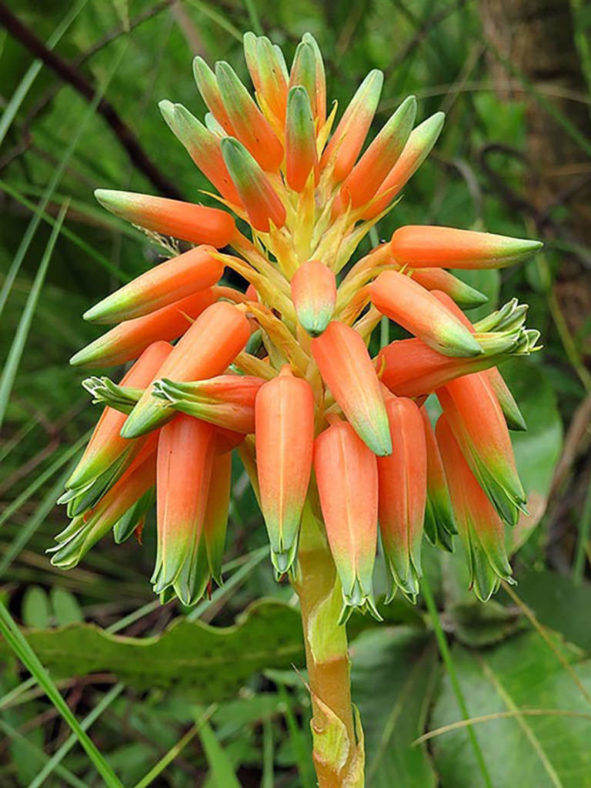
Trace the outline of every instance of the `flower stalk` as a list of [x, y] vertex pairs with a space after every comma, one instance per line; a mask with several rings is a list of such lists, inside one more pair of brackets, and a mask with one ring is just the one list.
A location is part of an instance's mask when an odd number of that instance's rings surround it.
[[363, 785], [363, 735], [357, 712], [352, 703], [350, 687], [350, 664], [347, 646], [346, 627], [338, 623], [342, 604], [341, 586], [330, 550], [327, 543], [322, 522], [315, 517], [310, 503], [305, 508], [301, 527], [297, 566], [292, 583], [299, 597], [312, 708], [313, 759], [320, 788], [331, 788], [336, 785], [356, 788]]

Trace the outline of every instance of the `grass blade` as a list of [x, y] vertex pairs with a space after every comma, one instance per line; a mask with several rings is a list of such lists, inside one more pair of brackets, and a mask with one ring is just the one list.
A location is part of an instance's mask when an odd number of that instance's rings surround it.
[[[49, 757], [45, 753], [17, 730], [10, 725], [5, 720], [0, 720], [0, 730], [9, 738], [18, 741], [24, 745], [30, 754], [32, 758], [42, 763], [48, 763]], [[86, 784], [75, 775], [64, 767], [60, 767], [55, 771], [64, 783], [70, 785], [74, 788], [87, 788]]]
[[153, 783], [156, 779], [166, 768], [180, 753], [189, 742], [198, 734], [199, 730], [200, 724], [196, 722], [184, 735], [154, 766], [133, 788], [146, 788]]
[[74, 715], [45, 669], [3, 603], [0, 601], [0, 631], [15, 654], [44, 690], [47, 696], [70, 727], [104, 781], [108, 788], [123, 788], [122, 784]]
[[[12, 95], [0, 119], [0, 145], [1, 145], [18, 111], [28, 92], [42, 68], [44, 63], [39, 59], [35, 59]], [[57, 44], [89, 0], [81, 0], [71, 8], [46, 42], [47, 49], [52, 50]]]
[[218, 786], [223, 786], [223, 788], [240, 788], [240, 784], [237, 779], [232, 765], [227, 754], [219, 744], [217, 740], [214, 731], [206, 720], [201, 727], [200, 732], [200, 737], [210, 769], [211, 784]]
[[93, 100], [83, 114], [79, 124], [70, 142], [58, 164], [36, 208], [33, 216], [24, 234], [11, 266], [7, 274], [0, 292], [0, 315], [1, 315], [17, 275], [41, 220], [41, 215], [47, 207], [60, 181], [66, 167], [84, 134], [87, 125], [92, 117], [118, 67], [127, 48], [126, 44], [115, 61], [103, 84], [97, 91]]
[[[427, 580], [424, 575], [421, 581], [421, 588], [432, 623], [441, 655], [446, 668], [461, 713], [464, 719], [469, 723], [470, 717], [461, 687], [456, 674], [451, 655], [441, 624], [438, 611]], [[494, 788], [486, 765], [482, 751], [471, 724], [467, 724], [467, 731], [478, 764], [487, 788]]]
[[61, 209], [55, 226], [52, 231], [34, 280], [5, 364], [0, 379], [0, 429], [3, 423], [13, 385], [26, 343], [33, 318], [38, 302], [55, 245], [69, 205], [65, 203]]
[[9, 504], [0, 515], [0, 527], [32, 497], [43, 485], [47, 481], [66, 463], [75, 455], [90, 436], [91, 432], [89, 431], [52, 462], [50, 466], [34, 478], [32, 482], [22, 491], [22, 493]]
[[27, 522], [17, 533], [17, 535], [13, 540], [0, 560], [0, 577], [2, 577], [14, 559], [20, 552], [27, 543], [33, 534], [45, 520], [56, 504], [57, 499], [63, 491], [64, 485], [69, 475], [73, 469], [73, 465], [67, 467], [67, 471], [60, 476], [55, 484], [49, 491]]
[[[44, 784], [46, 779], [53, 771], [57, 771], [62, 760], [67, 755], [77, 742], [77, 735], [71, 734], [48, 761], [36, 777], [27, 788], [41, 788]], [[83, 731], [87, 731], [90, 726], [98, 719], [109, 705], [120, 695], [124, 688], [124, 683], [118, 683], [111, 688], [104, 696], [94, 709], [84, 718], [80, 725]]]
[[[88, 255], [111, 273], [120, 281], [125, 282], [130, 281], [130, 277], [124, 274], [107, 258], [98, 252], [78, 235], [64, 225], [61, 231], [62, 236], [72, 242]], [[30, 210], [34, 213], [39, 210], [36, 205], [11, 184], [0, 179], [0, 188], [14, 199]], [[57, 220], [45, 211], [40, 211], [41, 219], [53, 227]]]

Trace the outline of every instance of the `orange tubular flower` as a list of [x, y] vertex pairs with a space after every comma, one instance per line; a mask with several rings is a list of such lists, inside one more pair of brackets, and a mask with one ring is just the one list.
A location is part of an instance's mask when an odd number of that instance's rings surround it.
[[255, 429], [257, 469], [262, 510], [270, 540], [272, 561], [279, 575], [289, 571], [295, 557], [300, 521], [307, 494], [312, 462], [314, 438], [314, 401], [312, 389], [307, 381], [294, 377], [286, 365], [276, 379], [266, 382], [258, 391], [255, 407]]
[[386, 400], [393, 450], [391, 456], [378, 458], [379, 494], [379, 524], [386, 561], [392, 583], [390, 598], [394, 596], [398, 587], [413, 600], [418, 594], [421, 571], [421, 546], [427, 489], [427, 449], [419, 408], [411, 399], [390, 397]]
[[253, 376], [231, 375], [221, 375], [207, 380], [178, 383], [168, 380], [157, 381], [154, 386], [154, 395], [168, 401], [175, 410], [198, 418], [228, 430], [244, 434], [254, 433], [254, 410], [257, 393], [265, 381]]
[[[205, 379], [222, 373], [246, 345], [251, 331], [247, 318], [238, 308], [225, 302], [218, 302], [207, 308], [191, 326], [175, 347], [160, 369], [160, 377], [181, 381]], [[128, 438], [137, 437], [155, 428], [174, 415], [162, 401], [153, 398], [151, 387], [148, 387], [128, 417], [121, 431], [122, 436]]]
[[[116, 325], [73, 357], [72, 365], [102, 366], [139, 359], [119, 386], [107, 378], [92, 377], [82, 383], [96, 401], [107, 406], [62, 499], [74, 521], [59, 537], [54, 562], [69, 568], [111, 527], [118, 542], [138, 533], [154, 500], [155, 447], [158, 443], [158, 552], [154, 581], [157, 592], [192, 605], [221, 574], [234, 449], [248, 474], [263, 513], [276, 574], [287, 573], [301, 599], [315, 713], [321, 698], [337, 715], [337, 707], [318, 683], [327, 673], [312, 662], [316, 659], [342, 666], [348, 662], [343, 628], [336, 628], [335, 605], [375, 611], [371, 587], [379, 516], [386, 561], [394, 585], [415, 597], [420, 583], [420, 545], [422, 530], [435, 545], [451, 550], [455, 514], [465, 542], [469, 537], [477, 593], [486, 597], [506, 570], [497, 548], [501, 525], [488, 498], [508, 522], [515, 522], [525, 497], [516, 472], [504, 415], [512, 429], [525, 426], [518, 408], [496, 367], [505, 358], [535, 351], [539, 334], [524, 327], [526, 307], [512, 300], [473, 325], [459, 308], [482, 304], [486, 298], [445, 269], [500, 267], [524, 260], [540, 246], [536, 242], [442, 227], [399, 227], [390, 239], [359, 255], [357, 248], [377, 219], [395, 205], [400, 192], [429, 153], [442, 130], [443, 112], [414, 127], [417, 99], [407, 97], [373, 140], [368, 140], [384, 78], [377, 69], [368, 74], [342, 113], [334, 102], [328, 116], [325, 70], [316, 40], [306, 32], [288, 68], [281, 50], [264, 36], [244, 36], [245, 57], [254, 88], [253, 97], [228, 63], [218, 63], [213, 71], [199, 56], [193, 63], [195, 81], [210, 112], [198, 119], [179, 103], [160, 102], [163, 119], [218, 194], [218, 208], [138, 194], [97, 190], [98, 201], [114, 214], [146, 229], [150, 242], [170, 252], [176, 238], [189, 243], [178, 254], [153, 267], [88, 310], [87, 319]], [[469, 490], [459, 502], [427, 418], [419, 410], [427, 395], [438, 394], [448, 423], [470, 469]], [[382, 314], [414, 335], [372, 352]], [[322, 785], [356, 784], [341, 764]], [[218, 282], [228, 268], [245, 281], [244, 293]], [[476, 536], [478, 506], [482, 507], [485, 536]], [[352, 715], [337, 732], [355, 731]], [[484, 549], [494, 570], [480, 569]], [[357, 752], [354, 735], [347, 752]]]
[[174, 104], [168, 101], [160, 101], [159, 107], [165, 121], [177, 138], [184, 146], [194, 162], [213, 185], [227, 201], [240, 207], [241, 200], [223, 159], [220, 144], [220, 138], [201, 123], [181, 104]]
[[427, 457], [427, 495], [424, 524], [425, 532], [431, 543], [451, 552], [453, 548], [452, 538], [457, 532], [453, 510], [447, 481], [440, 452], [426, 407], [424, 405], [421, 409], [425, 438]]
[[341, 189], [341, 195], [345, 205], [349, 204], [356, 208], [369, 202], [400, 155], [410, 134], [416, 113], [417, 104], [415, 96], [409, 96], [402, 104], [370, 145], [344, 182]]
[[408, 226], [397, 229], [392, 237], [391, 248], [394, 258], [399, 264], [417, 268], [432, 267], [477, 269], [482, 268], [502, 268], [527, 259], [541, 247], [541, 242], [512, 238], [486, 233], [463, 230], [448, 227], [422, 226]]
[[[86, 494], [90, 486], [92, 506], [94, 496], [101, 493], [105, 486], [111, 485], [125, 469], [126, 465], [141, 448], [141, 443], [131, 442], [120, 437], [120, 431], [126, 419], [126, 415], [108, 407], [103, 412], [83, 455], [75, 469], [66, 482], [66, 489], [71, 493], [64, 497], [73, 499], [72, 492], [77, 496]], [[154, 380], [164, 362], [173, 350], [172, 346], [166, 342], [156, 342], [148, 347], [120, 382], [122, 386], [144, 388]]]
[[195, 319], [209, 306], [214, 302], [216, 296], [213, 288], [207, 288], [144, 316], [122, 322], [78, 352], [70, 360], [70, 364], [74, 366], [99, 367], [116, 365], [137, 358], [144, 349], [154, 342], [160, 340], [173, 341], [184, 333]]
[[318, 336], [325, 330], [333, 316], [337, 294], [337, 288], [335, 275], [329, 268], [319, 261], [307, 261], [301, 265], [294, 275], [291, 282], [291, 294], [298, 320], [304, 329], [312, 336]]
[[360, 335], [351, 328], [339, 322], [332, 321], [322, 335], [312, 340], [311, 350], [321, 375], [337, 403], [359, 436], [376, 455], [383, 456], [391, 453], [392, 447], [385, 404], [377, 375], [366, 347]]
[[156, 566], [152, 580], [156, 593], [161, 593], [172, 587], [182, 602], [188, 606], [202, 596], [209, 579], [208, 573], [203, 571], [198, 558], [207, 505], [214, 453], [214, 427], [201, 421], [183, 414], [179, 414], [161, 429], [158, 444], [157, 471], [157, 514], [158, 540]]
[[244, 45], [245, 57], [251, 78], [255, 87], [259, 104], [262, 104], [273, 117], [276, 122], [283, 123], [285, 119], [287, 96], [287, 71], [281, 50], [273, 45], [269, 39], [263, 36], [258, 37], [249, 32], [244, 35]]
[[357, 91], [338, 125], [323, 154], [321, 162], [322, 167], [332, 166], [334, 182], [343, 181], [351, 171], [365, 140], [375, 113], [381, 92], [383, 81], [383, 75], [381, 71], [373, 70], [368, 75]]
[[357, 435], [351, 426], [345, 422], [337, 421], [320, 434], [315, 443], [314, 456], [314, 466], [322, 513], [331, 550], [341, 582], [344, 602], [343, 618], [348, 617], [348, 607], [368, 608], [379, 619], [373, 598], [372, 580], [377, 538], [378, 500], [378, 474], [376, 457]]
[[114, 190], [97, 189], [94, 196], [102, 206], [116, 215], [150, 231], [198, 244], [209, 244], [218, 248], [225, 246], [231, 241], [236, 232], [235, 223], [231, 216], [222, 210], [154, 196]]
[[266, 119], [248, 93], [231, 67], [226, 62], [219, 62], [216, 66], [216, 77], [223, 103], [236, 137], [240, 141], [256, 160], [263, 170], [273, 172], [278, 170], [283, 158], [283, 148]]
[[123, 515], [153, 487], [155, 482], [155, 455], [158, 436], [150, 436], [128, 468], [114, 485], [107, 491], [94, 508], [90, 508], [74, 517], [68, 527], [56, 537], [57, 545], [49, 551], [53, 553], [51, 561], [53, 565], [66, 569], [75, 566], [88, 551], [95, 544], [113, 528]]
[[526, 497], [517, 473], [510, 438], [501, 408], [486, 378], [477, 374], [455, 379], [436, 392], [452, 431], [472, 471], [501, 517], [511, 525], [517, 522], [519, 510], [524, 508]]
[[203, 541], [207, 558], [209, 575], [215, 580], [218, 585], [222, 586], [222, 567], [230, 502], [232, 462], [232, 457], [230, 452], [216, 454], [213, 459], [209, 488], [207, 494], [207, 502], [203, 526]]
[[248, 214], [249, 221], [256, 230], [266, 233], [270, 231], [270, 221], [276, 228], [281, 228], [285, 222], [286, 216], [285, 208], [261, 168], [245, 147], [238, 141], [232, 138], [226, 138], [221, 141], [221, 148], [223, 157], [230, 174]]
[[374, 198], [362, 212], [362, 219], [371, 219], [375, 217], [389, 205], [427, 157], [438, 138], [443, 126], [445, 116], [443, 112], [438, 112], [423, 122], [412, 131], [398, 159], [381, 184]]
[[85, 312], [84, 319], [101, 323], [114, 323], [123, 320], [128, 320], [149, 314], [195, 293], [206, 289], [218, 282], [223, 273], [225, 264], [211, 254], [216, 252], [212, 247], [201, 246], [161, 263], [122, 287]]
[[487, 601], [498, 588], [502, 579], [512, 583], [511, 576], [512, 572], [506, 555], [503, 523], [495, 510], [490, 503], [467, 463], [464, 455], [454, 436], [454, 433], [444, 414], [439, 418], [436, 428], [436, 437], [441, 453], [456, 515], [459, 532], [468, 556], [472, 585], [476, 594], [481, 601]]
[[454, 358], [442, 355], [418, 339], [396, 340], [379, 351], [377, 363], [378, 372], [382, 381], [391, 392], [399, 396], [416, 397], [428, 394], [443, 386], [450, 381], [461, 376], [474, 373], [498, 363], [498, 356], [490, 355], [483, 355], [471, 358]]
[[384, 271], [369, 288], [371, 299], [375, 307], [383, 314], [394, 320], [438, 352], [448, 356], [470, 357], [480, 355], [483, 351], [468, 329], [430, 293], [409, 277], [397, 271]]
[[311, 172], [316, 169], [317, 162], [316, 141], [313, 114], [308, 94], [305, 88], [301, 86], [295, 86], [290, 89], [288, 97], [287, 108], [286, 147], [286, 180], [291, 189], [301, 193], [304, 188]]

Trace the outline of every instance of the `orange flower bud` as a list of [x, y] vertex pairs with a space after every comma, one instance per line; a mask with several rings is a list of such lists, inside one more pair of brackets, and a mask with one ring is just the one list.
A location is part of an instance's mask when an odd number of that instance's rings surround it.
[[285, 66], [281, 50], [273, 46], [269, 39], [263, 36], [257, 38], [253, 33], [245, 33], [244, 40], [245, 59], [260, 103], [269, 110], [278, 121], [283, 124], [285, 117], [287, 94], [287, 82], [284, 70]]
[[[82, 488], [108, 473], [110, 483], [130, 457], [139, 450], [140, 444], [126, 440], [119, 435], [126, 418], [124, 414], [109, 407], [105, 408], [81, 459], [66, 483], [66, 489]], [[123, 386], [142, 388], [148, 386], [155, 378], [166, 359], [174, 349], [168, 342], [156, 342], [148, 347], [119, 383]]]
[[379, 456], [388, 455], [392, 450], [387, 414], [379, 381], [367, 349], [360, 335], [352, 328], [340, 322], [332, 321], [322, 335], [311, 340], [311, 351], [323, 379], [329, 388], [334, 398], [357, 433], [372, 451]]
[[51, 563], [63, 569], [74, 568], [95, 543], [97, 543], [143, 495], [151, 489], [155, 482], [155, 466], [154, 457], [158, 438], [154, 435], [149, 437], [127, 469], [119, 479], [98, 502], [94, 508], [77, 515], [65, 530], [56, 537], [57, 545], [48, 551], [53, 553]]
[[463, 326], [461, 322], [430, 293], [409, 277], [397, 271], [384, 271], [369, 287], [372, 302], [379, 311], [415, 335], [438, 352], [448, 356], [470, 357], [480, 355], [483, 351], [468, 329]]
[[[179, 341], [160, 369], [160, 377], [178, 381], [197, 380], [213, 377], [223, 372], [245, 346], [250, 335], [250, 324], [241, 310], [226, 302], [218, 302], [207, 308], [197, 319]], [[167, 407], [163, 401], [152, 396], [152, 388], [148, 387], [127, 418], [121, 432], [122, 436], [128, 438], [137, 437], [153, 429], [174, 415], [174, 411]]]
[[271, 221], [276, 228], [281, 228], [285, 222], [286, 216], [285, 208], [260, 166], [243, 145], [235, 139], [229, 137], [221, 141], [222, 155], [247, 212], [250, 222], [255, 229], [261, 232], [269, 232]]
[[415, 96], [409, 96], [400, 106], [370, 145], [344, 182], [341, 189], [341, 195], [344, 205], [350, 203], [352, 207], [356, 208], [369, 202], [400, 155], [410, 134], [416, 113], [417, 104]]
[[283, 147], [275, 135], [271, 127], [231, 67], [226, 62], [218, 62], [216, 66], [216, 77], [225, 108], [233, 128], [233, 134], [247, 149], [265, 171], [276, 171], [283, 160]]
[[218, 584], [222, 585], [222, 567], [230, 502], [232, 459], [230, 452], [214, 455], [209, 487], [207, 495], [207, 502], [203, 526], [203, 537], [207, 558], [209, 573]]
[[355, 94], [324, 151], [321, 161], [321, 167], [333, 166], [333, 176], [336, 183], [344, 180], [352, 170], [358, 155], [362, 147], [373, 118], [380, 97], [383, 81], [383, 75], [381, 71], [373, 70], [367, 76]]
[[303, 191], [311, 171], [317, 167], [316, 136], [312, 111], [308, 95], [304, 87], [297, 86], [291, 88], [288, 95], [286, 125], [286, 179], [290, 188], [298, 192]]
[[318, 336], [324, 331], [332, 318], [334, 312], [337, 294], [337, 290], [335, 274], [322, 262], [310, 260], [302, 264], [295, 273], [291, 281], [291, 294], [299, 322], [306, 331], [313, 336]]
[[412, 268], [439, 267], [466, 268], [470, 269], [487, 268], [501, 268], [526, 260], [543, 246], [540, 242], [513, 238], [493, 234], [436, 226], [409, 226], [397, 229], [391, 239], [391, 249], [395, 260], [402, 265], [407, 265]]
[[102, 367], [124, 363], [139, 356], [149, 345], [159, 340], [173, 341], [184, 333], [195, 319], [216, 300], [213, 288], [208, 288], [156, 310], [147, 315], [122, 322], [76, 353], [70, 360], [71, 366]]
[[398, 587], [407, 595], [414, 599], [419, 592], [419, 579], [421, 575], [421, 547], [427, 488], [427, 454], [425, 437], [419, 408], [411, 399], [388, 397], [386, 403], [393, 449], [391, 456], [378, 458], [379, 494], [379, 523], [387, 566], [391, 577], [392, 585], [391, 598]]
[[235, 205], [241, 206], [241, 200], [228, 171], [222, 156], [219, 136], [208, 129], [198, 120], [182, 104], [174, 104], [168, 101], [160, 101], [159, 107], [167, 124], [186, 149], [192, 160], [224, 198]]
[[394, 199], [427, 157], [438, 138], [443, 126], [445, 116], [443, 112], [437, 112], [414, 129], [411, 133], [401, 154], [381, 184], [374, 199], [363, 211], [362, 218], [368, 220], [373, 218], [383, 211]]
[[157, 514], [158, 540], [156, 564], [152, 580], [155, 592], [160, 593], [171, 587], [184, 605], [195, 604], [202, 596], [209, 578], [198, 566], [199, 545], [204, 523], [214, 452], [214, 427], [201, 421], [183, 414], [179, 414], [161, 429], [158, 444], [157, 471]]
[[314, 453], [314, 466], [323, 518], [330, 547], [341, 583], [345, 608], [340, 618], [346, 620], [348, 607], [357, 607], [370, 610], [378, 617], [373, 598], [372, 579], [377, 539], [378, 495], [378, 474], [376, 457], [357, 435], [349, 423], [339, 421], [331, 425], [316, 438]]
[[113, 323], [146, 315], [213, 285], [221, 278], [224, 268], [224, 263], [212, 255], [215, 251], [214, 247], [199, 246], [161, 263], [150, 269], [105, 298], [85, 312], [84, 319], [100, 323]]
[[505, 548], [503, 523], [489, 501], [467, 463], [465, 457], [456, 440], [447, 418], [444, 414], [439, 418], [436, 428], [436, 435], [452, 497], [460, 535], [467, 552], [473, 589], [480, 601], [487, 601], [498, 588], [502, 579], [511, 582], [511, 568], [508, 562]]
[[99, 203], [108, 210], [124, 219], [148, 230], [197, 244], [209, 244], [219, 248], [229, 244], [236, 232], [236, 226], [231, 216], [226, 211], [170, 199], [135, 193], [102, 189], [97, 189], [94, 194]]
[[258, 391], [255, 406], [255, 431], [257, 468], [262, 510], [269, 536], [274, 566], [279, 574], [287, 573], [295, 558], [300, 522], [307, 493], [312, 463], [314, 436], [314, 400], [312, 390], [307, 381], [293, 376], [287, 366], [278, 377], [265, 383]]
[[526, 496], [518, 476], [509, 434], [501, 408], [486, 378], [478, 374], [471, 374], [451, 381], [436, 392], [450, 426], [473, 473], [502, 518], [510, 524], [517, 523], [519, 509], [523, 510], [526, 502]]

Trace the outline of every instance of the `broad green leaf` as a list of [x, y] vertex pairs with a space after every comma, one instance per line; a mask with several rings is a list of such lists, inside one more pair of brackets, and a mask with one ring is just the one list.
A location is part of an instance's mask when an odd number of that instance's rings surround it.
[[526, 625], [524, 618], [512, 607], [506, 607], [493, 599], [483, 603], [471, 597], [469, 601], [452, 604], [446, 611], [446, 615], [453, 629], [454, 635], [464, 644], [471, 646], [485, 646], [497, 643], [505, 639]]
[[437, 648], [432, 634], [404, 626], [395, 628], [385, 626], [362, 633], [352, 644], [352, 683], [353, 699], [360, 710], [365, 739], [367, 784], [373, 788], [390, 788], [395, 785], [410, 788], [428, 788], [436, 785], [436, 777], [425, 746], [413, 746], [414, 740], [422, 734], [437, 673]]
[[519, 548], [526, 540], [544, 513], [555, 465], [560, 455], [562, 444], [562, 424], [554, 393], [540, 368], [532, 363], [523, 359], [514, 359], [500, 366], [501, 372], [519, 405], [527, 424], [527, 432], [515, 432], [511, 434], [518, 470], [528, 496], [529, 515], [521, 517], [517, 527], [510, 532], [511, 540], [511, 553]]
[[45, 590], [39, 586], [34, 585], [27, 588], [23, 599], [22, 612], [22, 617], [26, 626], [34, 628], [45, 628], [49, 626], [51, 616], [49, 600], [48, 596]]
[[58, 625], [63, 626], [83, 622], [83, 615], [79, 605], [74, 595], [62, 587], [57, 586], [51, 589], [51, 601], [53, 608], [54, 615]]
[[520, 576], [517, 591], [520, 598], [533, 612], [542, 625], [560, 632], [566, 640], [580, 647], [587, 653], [591, 652], [591, 588], [590, 584], [576, 585], [570, 576], [566, 576], [547, 570], [542, 571], [532, 571], [524, 576]]
[[[477, 652], [456, 645], [453, 651], [454, 663], [471, 718], [500, 713], [512, 715], [475, 723], [473, 729], [480, 745], [493, 786], [531, 786], [537, 788], [588, 788], [591, 784], [591, 751], [589, 740], [591, 708], [572, 678], [537, 633], [531, 632], [516, 637], [493, 649]], [[430, 742], [436, 766], [444, 788], [480, 788], [483, 784], [468, 737], [467, 729], [463, 727], [434, 736]], [[432, 731], [462, 719], [449, 680], [446, 676], [442, 683], [429, 726]], [[580, 652], [575, 647], [566, 645], [553, 635], [554, 645], [575, 668], [582, 683], [591, 690], [591, 661], [580, 661]]]
[[[199, 621], [191, 622], [179, 618], [163, 633], [153, 637], [138, 639], [109, 634], [92, 624], [79, 624], [57, 629], [31, 632], [27, 634], [28, 641], [43, 663], [56, 676], [84, 675], [96, 672], [111, 671], [127, 684], [141, 689], [159, 687], [181, 686], [192, 689], [192, 695], [204, 703], [230, 696], [254, 673], [269, 667], [288, 668], [293, 664], [300, 665], [303, 660], [303, 648], [299, 615], [292, 607], [270, 600], [259, 600], [240, 616], [235, 625], [223, 628], [210, 626]], [[8, 653], [7, 645], [0, 642], [0, 657]]]

